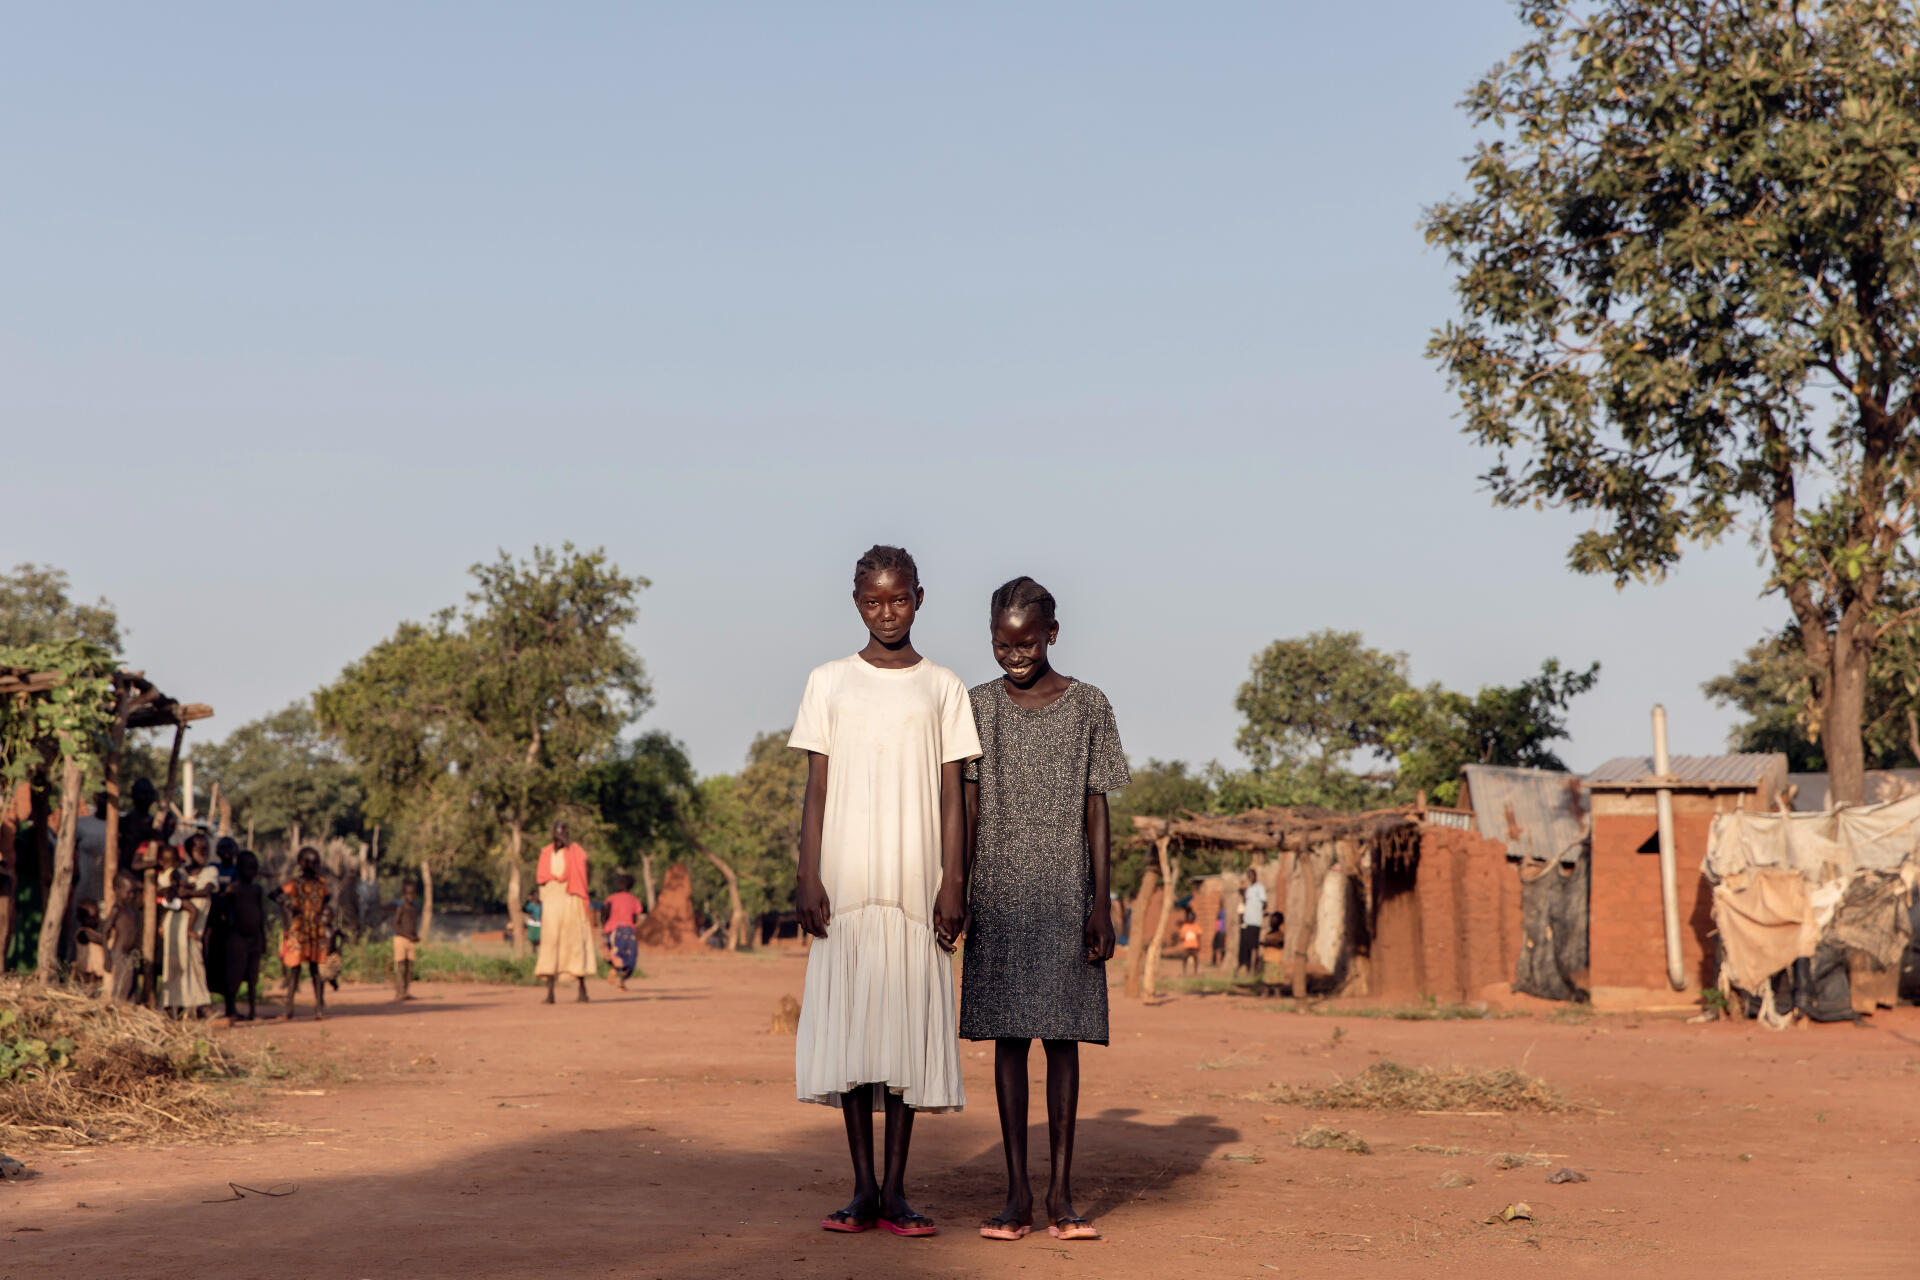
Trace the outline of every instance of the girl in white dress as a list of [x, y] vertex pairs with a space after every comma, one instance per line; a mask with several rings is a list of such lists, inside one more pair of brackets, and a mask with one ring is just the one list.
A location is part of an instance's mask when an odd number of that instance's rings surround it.
[[[809, 753], [796, 904], [802, 929], [812, 937], [796, 1050], [798, 1098], [843, 1109], [854, 1175], [854, 1200], [822, 1221], [826, 1230], [859, 1233], [878, 1225], [898, 1235], [932, 1236], [936, 1225], [907, 1205], [903, 1184], [915, 1110], [954, 1111], [965, 1105], [957, 1045], [951, 952], [965, 920], [963, 764], [981, 753], [966, 687], [954, 673], [921, 657], [911, 645], [910, 628], [923, 597], [914, 560], [900, 547], [875, 546], [857, 563], [853, 596], [870, 638], [860, 653], [819, 666], [810, 674], [789, 745]], [[876, 1179], [872, 1147], [873, 1112], [884, 1107], [887, 1117], [884, 1177]]]

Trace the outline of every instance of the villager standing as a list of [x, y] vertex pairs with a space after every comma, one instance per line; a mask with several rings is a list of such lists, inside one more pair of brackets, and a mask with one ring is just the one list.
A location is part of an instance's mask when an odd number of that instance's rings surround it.
[[1099, 689], [1053, 670], [1047, 654], [1059, 633], [1054, 597], [1030, 577], [1005, 583], [992, 597], [989, 623], [994, 656], [1006, 675], [969, 691], [982, 754], [967, 766], [966, 798], [973, 837], [968, 879], [969, 922], [959, 1035], [970, 1040], [994, 1040], [996, 1091], [1008, 1179], [1007, 1202], [979, 1228], [984, 1238], [1016, 1241], [1032, 1230], [1033, 1197], [1027, 1171], [1028, 1061], [1032, 1039], [1042, 1039], [1046, 1058], [1051, 1175], [1045, 1204], [1050, 1235], [1063, 1240], [1096, 1239], [1100, 1232], [1074, 1208], [1071, 1181], [1079, 1088], [1079, 1043], [1109, 1043], [1106, 969], [1116, 944], [1109, 909], [1109, 792], [1125, 787], [1130, 774], [1111, 706]]
[[267, 896], [258, 881], [260, 869], [257, 855], [251, 850], [242, 850], [235, 859], [236, 878], [228, 893], [229, 915], [224, 972], [225, 984], [222, 990], [227, 1018], [237, 1020], [236, 997], [241, 986], [245, 985], [248, 992], [247, 1021], [255, 1020], [259, 990], [259, 973], [267, 945]]
[[327, 957], [333, 914], [329, 890], [321, 874], [320, 852], [309, 845], [298, 852], [296, 877], [282, 886], [278, 894], [284, 924], [281, 957], [288, 979], [285, 1019], [294, 1019], [302, 965], [308, 970], [314, 991], [316, 1021], [325, 1019], [325, 984], [321, 969]]
[[415, 882], [410, 879], [403, 884], [401, 898], [395, 908], [392, 923], [392, 944], [395, 991], [395, 1001], [412, 1000], [409, 989], [417, 959], [420, 923], [420, 913]]
[[[869, 636], [860, 652], [816, 667], [809, 675], [788, 746], [808, 753], [796, 902], [801, 929], [816, 939], [810, 948], [796, 1044], [797, 1099], [842, 1109], [854, 1181], [852, 1201], [821, 1220], [828, 1231], [858, 1233], [877, 1225], [899, 1236], [929, 1236], [938, 1228], [906, 1202], [905, 1174], [916, 1110], [955, 1111], [966, 1102], [957, 1049], [951, 952], [965, 919], [965, 826], [961, 766], [980, 752], [965, 687], [954, 673], [922, 657], [912, 646], [911, 628], [924, 597], [913, 558], [899, 547], [874, 546], [855, 565], [853, 599]], [[873, 1112], [887, 1112], [884, 1173], [875, 1178]]]
[[1266, 891], [1255, 870], [1249, 867], [1244, 873], [1244, 887], [1242, 895], [1242, 922], [1239, 939], [1237, 971], [1244, 966], [1258, 979], [1263, 973], [1258, 942], [1265, 922]]
[[587, 979], [597, 973], [598, 961], [590, 912], [586, 850], [571, 840], [569, 826], [564, 820], [553, 823], [551, 843], [539, 854], [537, 873], [541, 910], [541, 930], [534, 974], [547, 980], [545, 1003], [554, 1004], [557, 978], [564, 976], [577, 979], [577, 1002], [588, 1002]]
[[166, 919], [161, 1006], [181, 1016], [198, 1016], [211, 1001], [205, 970], [204, 947], [207, 923], [212, 911], [214, 890], [219, 873], [209, 864], [210, 842], [203, 833], [196, 832], [186, 840], [184, 865], [172, 872], [174, 893], [180, 902], [179, 908], [168, 912]]

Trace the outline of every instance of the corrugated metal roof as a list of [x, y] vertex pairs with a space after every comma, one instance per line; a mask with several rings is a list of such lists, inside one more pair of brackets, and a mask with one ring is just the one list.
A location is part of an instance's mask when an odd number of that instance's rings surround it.
[[[1785, 756], [1778, 753], [1747, 753], [1703, 756], [1671, 756], [1669, 774], [1679, 786], [1755, 787], [1766, 781], [1771, 772], [1785, 773]], [[1587, 785], [1655, 784], [1656, 779], [1652, 756], [1616, 757], [1586, 775]]]
[[1568, 863], [1577, 862], [1587, 844], [1587, 805], [1581, 779], [1572, 773], [1475, 764], [1463, 767], [1468, 795], [1481, 835], [1505, 842], [1511, 857]]

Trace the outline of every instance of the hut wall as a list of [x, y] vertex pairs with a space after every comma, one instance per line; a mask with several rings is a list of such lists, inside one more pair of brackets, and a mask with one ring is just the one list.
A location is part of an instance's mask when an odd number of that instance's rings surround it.
[[[1596, 791], [1593, 796], [1591, 911], [1589, 929], [1592, 985], [1596, 1004], [1684, 1001], [1686, 993], [1673, 992], [1668, 982], [1662, 912], [1655, 798], [1650, 790], [1626, 792]], [[1713, 984], [1711, 891], [1701, 872], [1714, 813], [1754, 807], [1754, 797], [1741, 792], [1675, 792], [1673, 797], [1675, 841], [1684, 970], [1692, 992]]]
[[1521, 943], [1520, 885], [1503, 843], [1466, 830], [1425, 825], [1421, 830], [1417, 876], [1394, 876], [1384, 882], [1372, 953], [1376, 993], [1391, 997], [1431, 996], [1448, 1001], [1478, 1000], [1481, 989], [1493, 984], [1511, 985]]

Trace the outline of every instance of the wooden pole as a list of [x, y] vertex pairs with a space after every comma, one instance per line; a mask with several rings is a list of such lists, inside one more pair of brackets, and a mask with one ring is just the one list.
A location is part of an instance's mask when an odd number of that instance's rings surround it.
[[120, 862], [120, 784], [128, 719], [131, 711], [131, 691], [123, 689], [118, 700], [114, 724], [109, 736], [109, 749], [103, 764], [104, 788], [107, 799], [105, 822], [103, 871], [104, 879], [102, 921], [103, 926], [111, 920], [117, 901], [116, 883]]
[[62, 771], [60, 813], [52, 876], [39, 938], [37, 975], [41, 981], [52, 981], [58, 972], [60, 943], [72, 889], [78, 811], [81, 800], [82, 773], [77, 760], [67, 756]]
[[175, 728], [175, 732], [171, 747], [165, 786], [160, 796], [164, 809], [179, 812], [175, 800], [175, 791], [179, 782], [183, 739], [186, 726], [184, 722], [177, 722]]
[[24, 810], [30, 810], [30, 790], [28, 782], [23, 781], [6, 793], [4, 808], [0, 808], [0, 970], [4, 968], [15, 916], [18, 870], [16, 844], [17, 828]]
[[1150, 927], [1145, 919], [1146, 911], [1158, 882], [1158, 870], [1150, 865], [1143, 872], [1141, 883], [1132, 907], [1129, 937], [1127, 970], [1124, 982], [1124, 994], [1129, 997], [1139, 997], [1141, 993], [1142, 967], [1147, 949], [1146, 931]]
[[196, 819], [196, 795], [194, 762], [189, 755], [181, 761], [182, 797], [182, 812], [185, 823], [193, 823]]
[[430, 858], [423, 856], [420, 863], [420, 876], [422, 887], [422, 903], [420, 923], [420, 943], [424, 944], [428, 941], [433, 921], [434, 903], [434, 882]]
[[1179, 859], [1169, 857], [1171, 838], [1163, 835], [1154, 842], [1164, 885], [1158, 917], [1145, 957], [1141, 988], [1142, 998], [1153, 999], [1157, 990], [1157, 968], [1170, 920], [1178, 884]]

